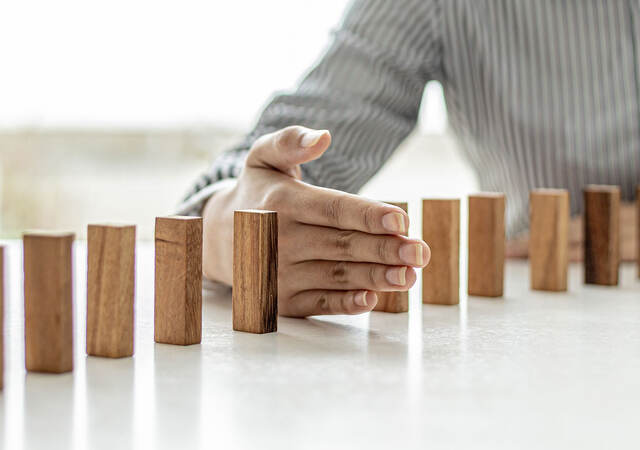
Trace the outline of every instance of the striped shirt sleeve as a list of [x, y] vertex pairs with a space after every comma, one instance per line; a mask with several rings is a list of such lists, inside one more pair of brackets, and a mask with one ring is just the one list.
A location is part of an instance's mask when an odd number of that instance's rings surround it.
[[251, 145], [260, 136], [291, 125], [301, 125], [318, 129], [328, 129], [332, 134], [332, 147], [319, 159], [302, 166], [303, 179], [312, 184], [356, 193], [379, 169], [415, 126], [424, 87], [427, 81], [438, 77], [442, 57], [440, 7], [437, 1], [411, 0], [358, 0], [352, 2], [341, 22], [333, 34], [331, 43], [319, 61], [302, 80], [294, 92], [276, 94], [263, 111], [255, 127], [238, 146], [227, 151], [214, 161], [212, 167], [197, 180], [185, 199], [185, 204], [191, 205], [182, 213], [198, 215], [207, 197], [195, 202], [190, 200], [208, 186], [221, 180], [238, 177]]

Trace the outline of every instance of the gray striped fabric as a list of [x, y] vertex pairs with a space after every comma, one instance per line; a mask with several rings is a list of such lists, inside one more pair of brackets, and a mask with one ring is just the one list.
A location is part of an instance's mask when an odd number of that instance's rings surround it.
[[[293, 93], [277, 94], [264, 110], [255, 128], [238, 147], [223, 154], [189, 192], [190, 197], [217, 180], [238, 176], [249, 148], [256, 137], [292, 124], [331, 130], [333, 146], [322, 158], [303, 166], [303, 179], [313, 184], [356, 193], [381, 166], [415, 126], [424, 85], [432, 79], [443, 83], [450, 124], [478, 175], [483, 190], [505, 191], [509, 198], [507, 214], [509, 236], [527, 227], [528, 191], [535, 187], [553, 187], [570, 189], [572, 213], [581, 211], [581, 188], [587, 183], [620, 184], [624, 198], [630, 199], [640, 178], [639, 77], [640, 2], [627, 0], [359, 0], [351, 4], [326, 52]], [[201, 205], [195, 205], [189, 212], [197, 214]]]

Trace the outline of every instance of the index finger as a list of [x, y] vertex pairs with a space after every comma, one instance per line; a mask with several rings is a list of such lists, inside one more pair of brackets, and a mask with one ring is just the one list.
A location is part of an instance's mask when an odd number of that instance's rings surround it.
[[409, 226], [409, 219], [407, 213], [401, 208], [355, 195], [331, 189], [312, 186], [308, 186], [302, 190], [297, 206], [305, 215], [294, 215], [297, 221], [305, 224], [325, 226], [345, 230], [354, 230], [374, 234], [406, 234]]

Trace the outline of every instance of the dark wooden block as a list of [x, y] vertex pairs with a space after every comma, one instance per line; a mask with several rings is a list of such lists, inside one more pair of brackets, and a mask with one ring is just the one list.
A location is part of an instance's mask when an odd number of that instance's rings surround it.
[[603, 285], [617, 285], [620, 259], [619, 225], [620, 207], [620, 190], [618, 186], [590, 185], [583, 189], [584, 199], [584, 253], [585, 283]]

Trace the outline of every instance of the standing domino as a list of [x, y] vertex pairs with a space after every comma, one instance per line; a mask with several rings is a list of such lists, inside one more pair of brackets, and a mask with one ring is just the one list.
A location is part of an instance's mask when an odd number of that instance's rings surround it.
[[88, 225], [87, 306], [86, 352], [90, 355], [118, 358], [133, 355], [134, 321], [134, 280], [135, 258], [135, 225]]
[[468, 203], [469, 224], [468, 231], [468, 294], [476, 296], [499, 297], [503, 296], [505, 247], [505, 196], [501, 193], [481, 193], [469, 196]]
[[202, 218], [198, 217], [170, 216], [156, 218], [155, 231], [155, 327], [154, 336], [155, 342], [179, 345], [188, 345], [200, 343], [202, 330]]
[[74, 238], [74, 233], [28, 232], [23, 235], [24, 267], [25, 354], [26, 371], [62, 373], [73, 371], [72, 281], [72, 245]]
[[618, 278], [620, 253], [619, 242], [620, 189], [616, 186], [600, 185], [589, 185], [583, 189], [584, 199], [584, 253], [585, 283], [603, 285], [618, 285]]
[[277, 297], [278, 289], [277, 284], [278, 268], [277, 264], [278, 254], [278, 226], [277, 213], [272, 211], [252, 210], [239, 210], [234, 212], [233, 273], [232, 307], [233, 313], [233, 330], [254, 333], [267, 333], [277, 331]]
[[423, 199], [423, 224], [422, 222], [423, 239], [431, 249], [431, 263], [423, 270], [422, 279], [422, 303], [454, 305], [459, 303], [459, 256], [460, 234], [460, 199]]
[[[408, 291], [394, 291], [392, 292], [377, 292], [378, 301], [373, 311], [378, 311], [396, 313], [408, 311]], [[389, 202], [387, 203], [401, 208], [406, 212], [408, 212], [408, 204], [405, 202]]]
[[530, 192], [530, 226], [529, 247], [530, 277], [531, 289], [549, 291], [567, 291], [569, 220], [569, 194], [567, 190], [559, 189], [535, 189]]

